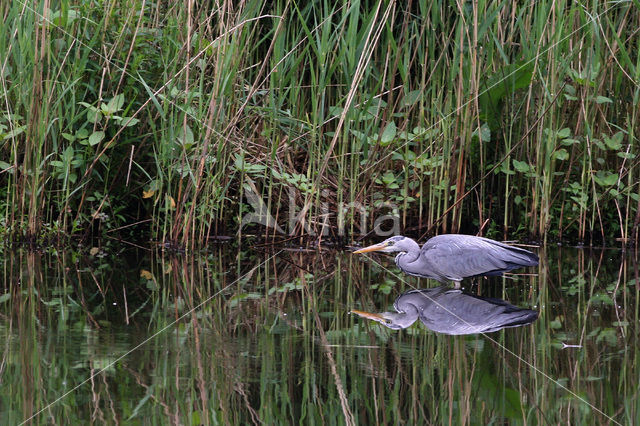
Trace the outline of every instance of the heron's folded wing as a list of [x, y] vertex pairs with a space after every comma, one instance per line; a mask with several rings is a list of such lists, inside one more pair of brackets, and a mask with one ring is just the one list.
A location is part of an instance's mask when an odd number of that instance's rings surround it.
[[504, 272], [523, 266], [531, 266], [537, 264], [537, 256], [531, 252], [483, 238], [463, 235], [444, 235], [430, 239], [423, 247], [421, 253], [422, 261], [439, 274], [451, 280], [460, 280], [466, 277], [481, 275], [499, 275]]

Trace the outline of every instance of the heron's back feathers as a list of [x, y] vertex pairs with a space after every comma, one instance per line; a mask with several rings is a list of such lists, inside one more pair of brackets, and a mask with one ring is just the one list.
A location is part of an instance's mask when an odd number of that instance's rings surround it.
[[446, 234], [431, 238], [423, 246], [420, 252], [420, 256], [414, 260], [408, 256], [398, 256], [396, 262], [401, 269], [410, 274], [437, 280], [441, 282], [452, 281], [460, 281], [465, 278], [482, 275], [487, 276], [497, 276], [517, 268], [537, 265], [539, 261], [538, 256], [530, 251], [485, 238], [458, 234]]

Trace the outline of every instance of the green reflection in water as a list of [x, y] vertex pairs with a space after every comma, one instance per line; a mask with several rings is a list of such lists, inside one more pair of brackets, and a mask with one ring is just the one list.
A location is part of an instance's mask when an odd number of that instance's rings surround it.
[[[418, 323], [401, 332], [346, 314], [350, 309], [389, 310], [396, 296], [414, 286], [436, 286], [428, 281], [396, 276], [392, 258], [376, 257], [393, 274], [374, 263], [342, 252], [310, 253], [282, 252], [277, 255], [221, 250], [199, 258], [173, 258], [135, 253], [87, 262], [20, 251], [4, 258], [4, 286], [0, 299], [2, 349], [0, 393], [0, 419], [13, 425], [34, 416], [34, 423], [219, 424], [265, 423], [270, 424], [384, 424], [467, 423], [588, 424], [608, 422], [607, 416], [623, 424], [638, 424], [638, 293], [637, 267], [630, 257], [618, 250], [590, 251], [555, 248], [541, 254], [541, 263], [534, 276], [482, 280], [471, 289], [482, 295], [504, 299], [516, 305], [540, 309], [540, 318], [534, 324], [487, 335], [451, 336], [434, 334]], [[92, 379], [54, 404], [47, 406], [94, 374]], [[120, 357], [160, 331], [158, 335], [117, 362]], [[178, 325], [160, 332], [186, 313]], [[196, 311], [189, 311], [211, 297]]]

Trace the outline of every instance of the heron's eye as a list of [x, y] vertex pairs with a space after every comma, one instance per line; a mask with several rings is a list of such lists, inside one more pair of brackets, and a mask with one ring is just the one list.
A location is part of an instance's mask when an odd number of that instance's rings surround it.
[[388, 319], [385, 319], [385, 324], [392, 324], [392, 321]]

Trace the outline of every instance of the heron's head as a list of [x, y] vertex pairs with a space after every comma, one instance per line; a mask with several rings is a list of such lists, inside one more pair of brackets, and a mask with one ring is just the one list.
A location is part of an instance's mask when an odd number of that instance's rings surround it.
[[415, 247], [415, 242], [409, 238], [402, 236], [394, 236], [389, 238], [378, 244], [376, 244], [354, 251], [354, 254], [364, 253], [368, 252], [379, 251], [390, 253], [391, 252], [408, 252], [414, 245]]
[[365, 318], [376, 321], [389, 328], [394, 330], [403, 329], [409, 327], [414, 321], [415, 323], [415, 318], [408, 318], [405, 313], [382, 312], [383, 313], [371, 313], [357, 310], [353, 310], [349, 313], [353, 313]]

